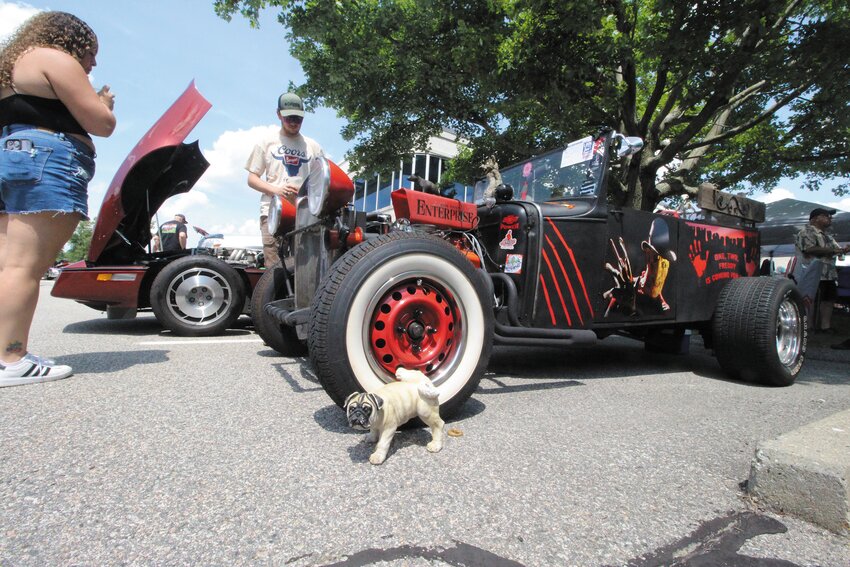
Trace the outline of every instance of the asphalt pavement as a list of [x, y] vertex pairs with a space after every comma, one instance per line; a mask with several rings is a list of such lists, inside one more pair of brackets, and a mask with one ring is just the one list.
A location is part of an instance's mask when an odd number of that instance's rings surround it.
[[847, 567], [850, 563], [850, 540], [812, 524], [759, 509], [744, 491], [756, 444], [850, 408], [850, 365], [841, 352], [813, 348], [797, 384], [788, 388], [759, 387], [726, 379], [711, 354], [695, 343], [687, 356], [651, 354], [629, 339], [609, 338], [596, 347], [561, 350], [496, 348], [487, 374], [462, 415], [449, 424], [463, 435], [448, 438], [441, 453], [427, 453], [425, 429], [398, 432], [385, 464], [371, 466], [364, 434], [348, 429], [343, 413], [320, 388], [305, 358], [280, 358], [260, 341], [246, 317], [222, 338], [179, 338], [162, 331], [149, 313], [129, 321], [107, 321], [104, 315], [70, 301], [49, 297], [50, 282], [45, 281], [31, 339], [31, 350], [75, 367], [75, 376], [55, 383], [0, 389], [0, 565], [288, 565], [474, 566], [730, 565]]

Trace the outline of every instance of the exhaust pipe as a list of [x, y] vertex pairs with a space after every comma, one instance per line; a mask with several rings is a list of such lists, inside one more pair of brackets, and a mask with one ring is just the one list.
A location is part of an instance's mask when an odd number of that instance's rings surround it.
[[520, 324], [517, 312], [518, 295], [515, 284], [507, 274], [501, 273], [488, 273], [483, 271], [487, 276], [489, 291], [493, 296], [495, 280], [503, 284], [505, 291], [505, 303], [509, 325], [505, 325], [498, 322], [494, 323], [495, 343], [499, 345], [528, 346], [548, 346], [555, 347], [579, 345], [590, 345], [596, 343], [598, 339], [594, 331], [583, 329], [559, 329], [527, 327]]

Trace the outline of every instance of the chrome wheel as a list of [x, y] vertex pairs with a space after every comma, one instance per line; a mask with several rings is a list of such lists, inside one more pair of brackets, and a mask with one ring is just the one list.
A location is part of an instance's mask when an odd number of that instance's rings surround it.
[[216, 322], [227, 314], [229, 306], [232, 300], [232, 289], [222, 275], [214, 271], [201, 268], [193, 268], [182, 272], [172, 279], [168, 287], [167, 298], [167, 308], [175, 317], [189, 324], [206, 325]]
[[197, 255], [177, 259], [165, 266], [151, 284], [150, 305], [157, 319], [166, 327], [181, 336], [206, 336], [218, 334], [234, 323], [245, 307], [246, 286], [242, 278], [235, 268], [220, 260], [209, 256]]
[[796, 362], [799, 358], [802, 344], [803, 326], [802, 318], [799, 311], [796, 303], [786, 298], [781, 304], [778, 311], [776, 335], [776, 344], [777, 352], [780, 362], [785, 366], [790, 366]]

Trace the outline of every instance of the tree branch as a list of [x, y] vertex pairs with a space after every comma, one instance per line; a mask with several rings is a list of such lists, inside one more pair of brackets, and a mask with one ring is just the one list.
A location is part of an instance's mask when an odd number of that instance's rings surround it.
[[770, 117], [797, 97], [811, 87], [812, 83], [810, 82], [796, 88], [785, 97], [768, 108], [758, 116], [738, 126], [731, 128], [722, 134], [715, 136], [706, 138], [701, 141], [689, 144], [682, 147], [679, 151], [689, 151], [699, 147], [711, 145], [716, 143], [733, 137], [753, 127]]
[[767, 84], [767, 80], [761, 80], [743, 90], [737, 94], [732, 96], [729, 101], [729, 105], [733, 108], [738, 106], [757, 93]]
[[[683, 88], [681, 80], [671, 89], [661, 110], [656, 116], [649, 129], [649, 133], [656, 142], [660, 142], [660, 134], [665, 129], [669, 119], [669, 116], [675, 107], [678, 100], [681, 95]], [[674, 114], [675, 117], [681, 116], [681, 112], [677, 110]]]
[[[698, 164], [700, 159], [707, 153], [709, 146], [704, 145], [689, 151], [687, 157], [684, 158], [679, 169], [688, 172], [693, 171]], [[732, 112], [732, 107], [728, 107], [721, 111], [708, 133], [708, 137], [715, 136], [724, 129], [728, 120]]]

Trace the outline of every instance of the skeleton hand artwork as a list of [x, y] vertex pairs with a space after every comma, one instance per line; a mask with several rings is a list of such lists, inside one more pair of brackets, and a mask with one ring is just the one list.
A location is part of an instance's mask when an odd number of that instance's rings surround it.
[[618, 238], [619, 250], [613, 239], [609, 240], [617, 262], [616, 268], [610, 263], [605, 263], [605, 269], [610, 272], [613, 276], [615, 286], [603, 293], [603, 297], [609, 302], [604, 316], [607, 317], [614, 306], [622, 308], [627, 315], [636, 315], [636, 293], [635, 280], [623, 239]]

